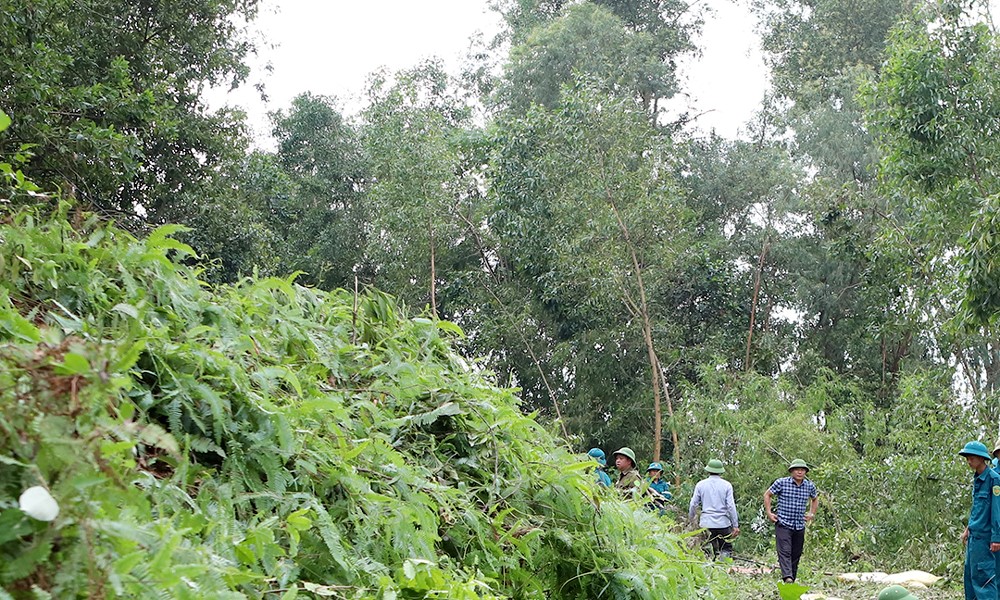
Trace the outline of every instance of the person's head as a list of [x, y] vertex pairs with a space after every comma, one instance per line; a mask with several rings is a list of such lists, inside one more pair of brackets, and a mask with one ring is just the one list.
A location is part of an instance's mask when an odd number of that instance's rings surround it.
[[919, 600], [902, 586], [896, 585], [892, 585], [882, 589], [878, 594], [877, 600]]
[[705, 471], [712, 475], [722, 475], [725, 471], [724, 466], [721, 460], [717, 459], [710, 459], [704, 468], [704, 472]]
[[987, 468], [989, 462], [992, 458], [985, 445], [978, 441], [969, 441], [962, 449], [959, 454], [965, 457], [968, 465], [975, 473], [980, 474]]
[[995, 444], [994, 448], [992, 452], [992, 456], [995, 458], [1000, 458], [1000, 439], [998, 439]]
[[657, 462], [652, 462], [647, 469], [647, 474], [651, 479], [655, 481], [659, 479], [662, 474], [663, 470], [661, 463]]
[[795, 482], [799, 483], [803, 481], [806, 475], [810, 469], [807, 463], [803, 460], [797, 458], [792, 461], [788, 467], [788, 471]]
[[635, 469], [636, 463], [634, 452], [629, 447], [624, 447], [613, 453], [613, 457], [615, 458], [615, 465], [618, 470], [623, 472]]
[[588, 451], [588, 455], [592, 458], [602, 467], [606, 466], [606, 456], [603, 450], [599, 448], [593, 448]]

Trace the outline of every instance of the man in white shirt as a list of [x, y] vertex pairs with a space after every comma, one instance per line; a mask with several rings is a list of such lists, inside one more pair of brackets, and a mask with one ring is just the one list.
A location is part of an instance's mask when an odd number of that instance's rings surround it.
[[697, 483], [690, 503], [688, 521], [693, 524], [697, 508], [701, 508], [699, 525], [709, 531], [713, 557], [721, 556], [726, 559], [732, 555], [732, 538], [739, 535], [738, 519], [732, 484], [721, 477], [724, 472], [723, 463], [717, 459], [711, 459], [703, 469], [711, 475]]

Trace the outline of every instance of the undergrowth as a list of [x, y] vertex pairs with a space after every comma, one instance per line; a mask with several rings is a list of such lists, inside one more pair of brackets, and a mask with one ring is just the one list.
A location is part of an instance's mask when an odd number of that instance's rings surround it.
[[[632, 599], [712, 597], [708, 577], [681, 537], [639, 505], [601, 496], [585, 461], [519, 408], [514, 391], [496, 387], [486, 373], [462, 360], [449, 345], [462, 331], [448, 322], [406, 316], [392, 298], [376, 291], [326, 293], [294, 284], [294, 279], [248, 278], [232, 286], [212, 287], [201, 282], [191, 249], [172, 237], [180, 228], [165, 225], [142, 240], [64, 203], [42, 203], [49, 208], [7, 209], [0, 230], [0, 582], [0, 598], [468, 598]], [[34, 484], [48, 488], [62, 510], [52, 523], [32, 520], [18, 508], [18, 494]]]

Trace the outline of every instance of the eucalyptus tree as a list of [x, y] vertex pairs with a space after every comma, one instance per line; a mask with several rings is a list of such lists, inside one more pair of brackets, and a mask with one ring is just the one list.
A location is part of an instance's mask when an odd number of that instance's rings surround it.
[[671, 0], [634, 0], [630, 2], [599, 1], [575, 3], [518, 1], [499, 4], [498, 9], [505, 15], [513, 45], [499, 85], [496, 100], [501, 106], [521, 111], [535, 102], [553, 108], [558, 102], [561, 88], [579, 76], [587, 77], [609, 93], [638, 99], [651, 116], [657, 115], [660, 101], [677, 93], [676, 61], [682, 55], [695, 50], [691, 40], [701, 25], [699, 5]]
[[[522, 118], [510, 118], [500, 123], [491, 175], [494, 208], [488, 225], [497, 234], [499, 259], [510, 268], [511, 276], [530, 288], [545, 316], [539, 321], [553, 324], [551, 359], [561, 365], [559, 388], [567, 394], [568, 420], [583, 434], [613, 430], [619, 439], [633, 439], [648, 426], [651, 430], [653, 458], [660, 458], [662, 406], [672, 413], [661, 354], [672, 346], [671, 327], [656, 300], [684, 244], [687, 215], [668, 172], [669, 141], [654, 130], [641, 103], [608, 95], [601, 86], [583, 82], [563, 90], [558, 104], [552, 110], [536, 104]], [[676, 432], [671, 425], [673, 451], [680, 452]]]
[[363, 115], [363, 145], [372, 171], [368, 196], [371, 212], [365, 252], [371, 282], [398, 295], [412, 305], [428, 306], [433, 315], [440, 314], [438, 286], [448, 282], [449, 273], [461, 270], [463, 264], [479, 260], [472, 239], [466, 235], [469, 207], [477, 198], [477, 186], [468, 182], [476, 173], [464, 171], [463, 139], [472, 134], [471, 111], [463, 95], [438, 62], [429, 62], [391, 77], [383, 73], [373, 79], [370, 90], [370, 103]]
[[269, 222], [283, 241], [279, 251], [285, 272], [303, 271], [303, 281], [327, 289], [353, 286], [355, 275], [361, 262], [367, 216], [364, 196], [369, 177], [359, 133], [339, 112], [333, 99], [306, 93], [296, 97], [288, 111], [278, 111], [272, 114], [273, 134], [277, 142], [275, 161], [287, 179], [286, 193], [269, 198]]
[[785, 222], [799, 224], [780, 242], [786, 247], [789, 288], [784, 303], [800, 312], [802, 321], [798, 371], [807, 380], [824, 369], [864, 382], [863, 388], [887, 401], [905, 357], [916, 354], [914, 324], [895, 311], [892, 300], [898, 296], [894, 257], [879, 251], [873, 243], [881, 232], [888, 201], [875, 186], [876, 149], [870, 133], [864, 126], [862, 109], [856, 98], [858, 87], [881, 68], [890, 30], [896, 22], [907, 15], [913, 0], [756, 0], [763, 28], [762, 44], [773, 74], [774, 96], [767, 117], [775, 128], [766, 141], [787, 149], [789, 159], [802, 167], [794, 182], [795, 198], [785, 209]]
[[[881, 167], [887, 191], [894, 201], [886, 245], [898, 249], [904, 266], [901, 275], [911, 280], [901, 307], [930, 324], [929, 332], [938, 361], [958, 363], [975, 399], [990, 398], [1000, 382], [1000, 342], [992, 325], [998, 315], [996, 221], [1000, 176], [995, 157], [1000, 149], [997, 138], [1000, 80], [995, 69], [1000, 53], [996, 31], [983, 19], [987, 6], [985, 2], [945, 2], [916, 11], [914, 19], [895, 30], [886, 66], [866, 95], [872, 129], [877, 133], [882, 157]], [[1000, 415], [990, 408], [988, 418], [994, 422]]]

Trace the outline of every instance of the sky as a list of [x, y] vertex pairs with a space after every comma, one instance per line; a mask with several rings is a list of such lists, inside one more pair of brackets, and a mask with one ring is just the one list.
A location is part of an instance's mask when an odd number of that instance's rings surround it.
[[[263, 39], [258, 58], [250, 62], [253, 69], [249, 84], [231, 93], [212, 89], [206, 97], [213, 109], [226, 105], [243, 107], [256, 138], [267, 147], [267, 112], [287, 108], [296, 95], [306, 92], [337, 97], [342, 109], [351, 114], [360, 109], [368, 75], [385, 66], [390, 72], [411, 67], [433, 56], [442, 59], [449, 71], [456, 73], [470, 46], [470, 38], [479, 32], [488, 40], [499, 30], [499, 17], [487, 8], [487, 0], [381, 0], [377, 2], [359, 2], [355, 0], [265, 0], [255, 25]], [[768, 83], [749, 11], [729, 0], [705, 0], [715, 13], [707, 16], [701, 41], [702, 55], [681, 65], [686, 95], [673, 100], [667, 107], [679, 111], [685, 104], [697, 106], [696, 113], [708, 111], [694, 123], [701, 130], [715, 129], [721, 136], [735, 137], [760, 103]], [[263, 102], [252, 86], [263, 82], [269, 101]], [[270, 63], [270, 72], [262, 67]]]

